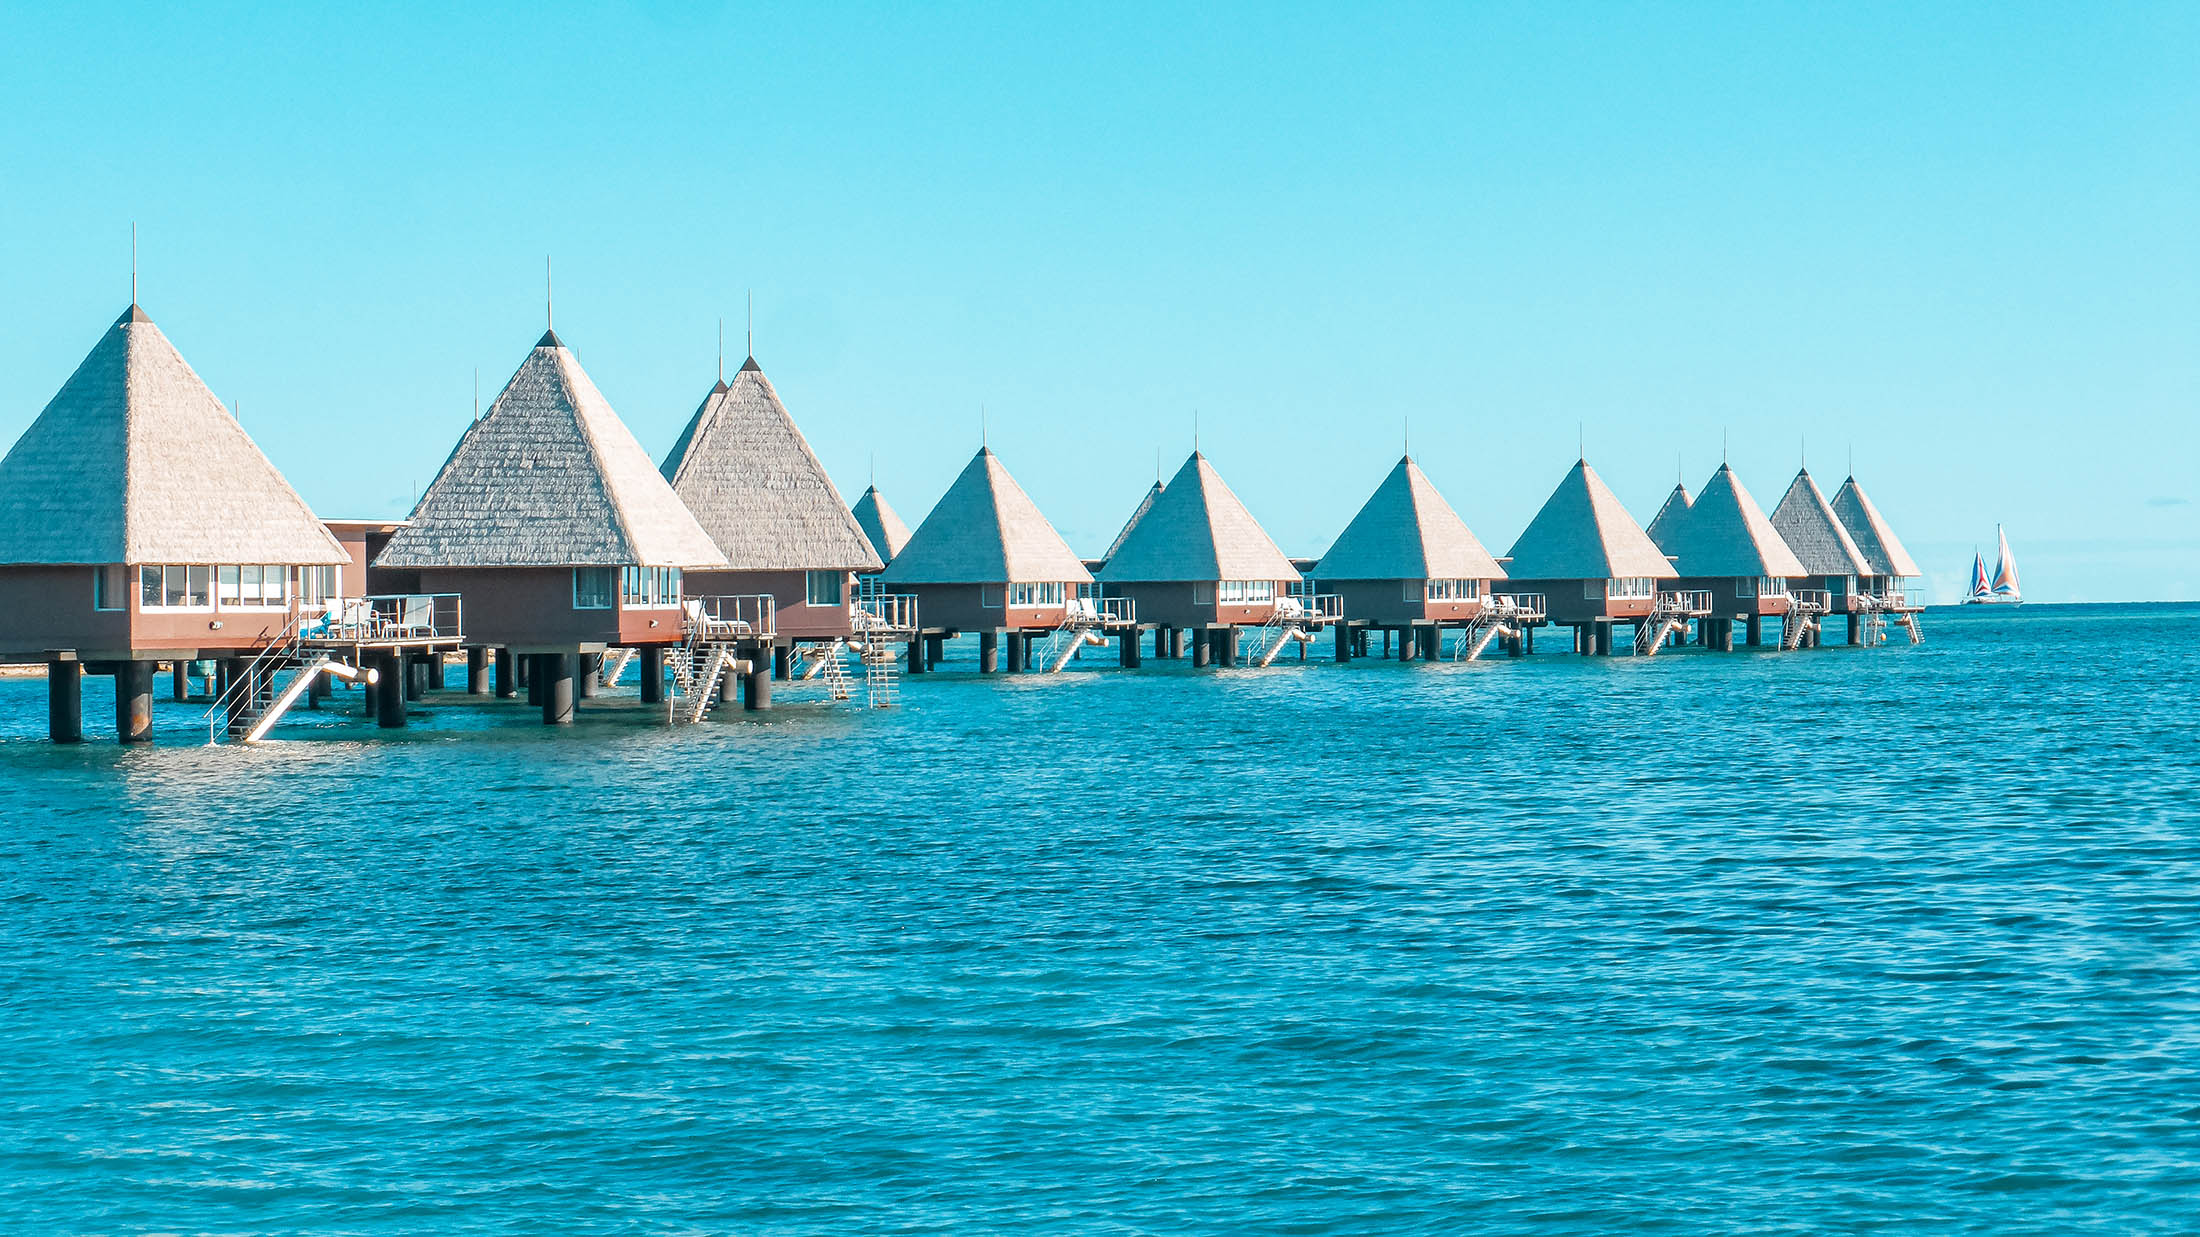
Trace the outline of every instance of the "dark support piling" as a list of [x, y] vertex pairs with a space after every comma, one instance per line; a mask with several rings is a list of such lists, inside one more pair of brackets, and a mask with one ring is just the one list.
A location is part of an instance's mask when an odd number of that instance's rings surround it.
[[489, 691], [488, 672], [488, 652], [484, 647], [475, 646], [466, 649], [467, 669], [467, 694], [475, 696], [487, 695]]
[[925, 673], [927, 669], [925, 654], [924, 641], [922, 637], [914, 637], [908, 642], [905, 652], [908, 673], [912, 675]]
[[760, 660], [752, 663], [750, 670], [741, 676], [742, 707], [749, 712], [770, 709], [772, 689], [770, 678]]
[[740, 677], [754, 670], [768, 675], [768, 654], [761, 648], [749, 651], [745, 659], [749, 669], [739, 668], [737, 664], [730, 664], [721, 672], [716, 689], [719, 705], [731, 705], [735, 703], [741, 689]]
[[1524, 651], [1530, 655], [1534, 650], [1535, 628], [1531, 626], [1525, 628], [1520, 639], [1524, 641]]
[[1217, 647], [1217, 655], [1215, 659], [1220, 666], [1225, 668], [1235, 666], [1237, 661], [1239, 630], [1234, 626], [1226, 626], [1215, 630], [1214, 635]]
[[177, 702], [186, 702], [189, 697], [189, 661], [185, 659], [178, 659], [171, 663], [171, 687], [172, 699]]
[[1334, 659], [1337, 663], [1349, 663], [1352, 659], [1352, 650], [1353, 634], [1348, 624], [1340, 622], [1333, 627]]
[[1412, 626], [1398, 628], [1397, 639], [1397, 657], [1402, 662], [1413, 660], [1416, 655], [1416, 632]]
[[1441, 660], [1442, 636], [1442, 627], [1431, 624], [1425, 631], [1421, 649], [1423, 661], [1435, 662]]
[[82, 741], [81, 663], [71, 660], [51, 662], [47, 667], [49, 694], [49, 736], [52, 742], [59, 744], [74, 744]]
[[149, 742], [152, 738], [153, 681], [157, 664], [150, 662], [125, 661], [115, 663], [117, 737], [124, 743]]
[[1006, 633], [1007, 641], [1006, 672], [1013, 674], [1021, 672], [1024, 668], [1028, 647], [1022, 632], [1013, 630]]
[[544, 673], [540, 655], [530, 654], [520, 658], [521, 676], [527, 691], [528, 704], [532, 707], [541, 707], [544, 700]]
[[1142, 663], [1142, 633], [1134, 627], [1123, 632], [1119, 637], [1119, 664], [1126, 668], [1139, 668]]
[[424, 657], [424, 686], [426, 690], [443, 690], [445, 673], [445, 655], [440, 651], [434, 651]]
[[780, 681], [787, 681], [791, 675], [791, 645], [786, 646], [777, 646], [773, 649], [771, 667], [772, 677]]
[[226, 695], [230, 688], [236, 664], [234, 659], [224, 658], [216, 661], [216, 670], [214, 682], [211, 686], [210, 694], [217, 698]]
[[400, 676], [403, 681], [403, 698], [408, 701], [418, 701], [424, 696], [427, 684], [428, 674], [427, 658], [415, 655], [402, 658]]
[[1751, 613], [1746, 618], [1746, 634], [1747, 644], [1751, 647], [1760, 647], [1762, 634], [1762, 623], [1761, 616], [1755, 613]]
[[1203, 668], [1209, 665], [1215, 650], [1212, 629], [1194, 629], [1192, 633], [1192, 663], [1195, 668]]
[[598, 695], [606, 655], [601, 653], [584, 653], [575, 655], [576, 667], [576, 695], [578, 699], [593, 699]]
[[377, 725], [381, 728], [401, 728], [405, 725], [407, 712], [404, 679], [407, 675], [404, 656], [397, 653], [386, 653], [377, 659], [375, 669], [379, 680], [374, 696]]
[[934, 670], [943, 659], [945, 636], [936, 634], [924, 637], [925, 649], [924, 655], [927, 671]]
[[539, 654], [538, 673], [544, 681], [542, 697], [542, 719], [545, 725], [570, 725], [575, 719], [575, 680], [579, 656], [566, 653]]
[[494, 651], [493, 664], [494, 696], [500, 699], [510, 699], [516, 697], [518, 689], [517, 667], [514, 656], [508, 647], [499, 647]]
[[998, 655], [999, 635], [998, 631], [980, 631], [979, 636], [979, 671], [983, 674], [996, 673], [998, 666]]
[[1848, 644], [1854, 646], [1860, 643], [1861, 629], [1860, 615], [1851, 612], [1847, 617], [1846, 627]]
[[662, 702], [664, 698], [664, 661], [665, 649], [661, 646], [652, 645], [643, 647], [640, 651], [640, 698], [643, 703], [653, 704]]

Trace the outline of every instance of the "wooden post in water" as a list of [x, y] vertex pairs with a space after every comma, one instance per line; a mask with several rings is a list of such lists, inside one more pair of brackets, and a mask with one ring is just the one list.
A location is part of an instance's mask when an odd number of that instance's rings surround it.
[[979, 632], [979, 671], [983, 674], [991, 674], [997, 672], [999, 655], [999, 632], [994, 630], [987, 630]]
[[1761, 643], [1762, 631], [1762, 617], [1754, 612], [1746, 616], [1746, 634], [1747, 644], [1751, 647], [1759, 647]]
[[770, 677], [763, 662], [759, 659], [751, 663], [751, 668], [741, 676], [742, 690], [742, 707], [748, 711], [757, 711], [771, 708], [771, 689]]
[[517, 665], [509, 647], [499, 647], [494, 651], [493, 664], [493, 686], [494, 696], [499, 699], [511, 699], [517, 695], [518, 687]]
[[1334, 661], [1341, 664], [1351, 662], [1353, 635], [1349, 624], [1340, 622], [1333, 627]]
[[171, 692], [173, 700], [178, 703], [188, 701], [189, 691], [189, 675], [188, 671], [189, 661], [179, 658], [171, 663]]
[[49, 694], [49, 739], [56, 744], [74, 744], [82, 741], [81, 663], [74, 660], [48, 662], [47, 667]]
[[542, 721], [548, 725], [570, 725], [575, 719], [575, 679], [579, 658], [576, 654], [553, 653], [538, 656], [538, 669], [544, 681], [542, 705]]
[[640, 698], [643, 703], [649, 704], [662, 703], [664, 698], [664, 646], [650, 645], [640, 649]]
[[1025, 659], [1028, 648], [1021, 631], [1011, 630], [1006, 633], [1007, 645], [1005, 672], [1012, 674], [1021, 672], [1025, 667]]
[[594, 699], [599, 693], [605, 655], [600, 653], [582, 653], [575, 655], [576, 695], [578, 699]]
[[475, 696], [487, 695], [489, 691], [487, 667], [487, 651], [484, 647], [473, 646], [466, 649], [467, 669], [467, 694]]
[[154, 663], [134, 661], [115, 662], [116, 712], [118, 738], [124, 743], [150, 742], [153, 736], [152, 720]]
[[406, 660], [402, 653], [392, 651], [381, 655], [377, 660], [376, 670], [378, 681], [374, 696], [377, 724], [380, 728], [402, 728], [406, 722], [406, 693], [404, 680], [407, 676]]

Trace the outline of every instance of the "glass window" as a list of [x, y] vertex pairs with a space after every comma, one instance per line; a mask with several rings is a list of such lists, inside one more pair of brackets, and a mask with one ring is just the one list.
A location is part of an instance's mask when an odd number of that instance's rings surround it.
[[[258, 565], [249, 565], [238, 568], [223, 568], [223, 573], [241, 573], [241, 581], [236, 590], [243, 596], [244, 604], [258, 606], [262, 600], [262, 591], [263, 569]], [[234, 600], [233, 597], [224, 600]]]
[[1788, 595], [1788, 586], [1785, 577], [1762, 577], [1758, 582], [1759, 593], [1764, 596], [1771, 597], [1779, 597]]
[[94, 569], [94, 610], [122, 610], [127, 608], [127, 568], [122, 565], [106, 565]]
[[262, 569], [262, 601], [270, 605], [281, 605], [286, 601], [288, 594], [287, 586], [288, 580], [288, 571], [283, 565], [264, 565]]
[[140, 605], [148, 607], [163, 605], [163, 569], [158, 566], [141, 566], [139, 570], [140, 586]]
[[231, 564], [216, 568], [217, 596], [218, 603], [225, 606], [233, 606], [239, 603], [240, 575], [240, 568]]
[[300, 567], [299, 590], [301, 601], [307, 603], [322, 603], [331, 599], [337, 594], [337, 568], [332, 565]]
[[621, 570], [621, 597], [623, 605], [642, 608], [671, 608], [680, 604], [682, 574], [678, 568], [629, 566]]
[[608, 567], [574, 568], [573, 577], [573, 605], [575, 609], [610, 609], [613, 603], [614, 570]]
[[1192, 588], [1193, 604], [1198, 605], [1212, 604], [1213, 599], [1213, 586], [1205, 583], [1195, 583]]
[[1735, 581], [1735, 590], [1738, 598], [1755, 598], [1757, 594], [1757, 580], [1749, 578], [1740, 578]]
[[1274, 597], [1274, 581], [1270, 580], [1247, 581], [1247, 599], [1253, 601], [1272, 601]]
[[805, 604], [813, 606], [837, 606], [843, 604], [845, 573], [834, 571], [810, 571], [805, 573]]
[[1650, 577], [1625, 577], [1611, 581], [1609, 596], [1616, 598], [1649, 598], [1653, 596], [1654, 588], [1654, 579]]
[[989, 586], [981, 586], [980, 593], [980, 602], [981, 608], [995, 609], [1002, 606], [1002, 592], [1000, 588]]
[[1590, 600], [1601, 600], [1605, 597], [1606, 587], [1606, 581], [1598, 579], [1584, 580], [1584, 598]]
[[207, 565], [194, 565], [189, 567], [187, 576], [188, 582], [189, 605], [203, 607], [211, 605], [212, 567]]

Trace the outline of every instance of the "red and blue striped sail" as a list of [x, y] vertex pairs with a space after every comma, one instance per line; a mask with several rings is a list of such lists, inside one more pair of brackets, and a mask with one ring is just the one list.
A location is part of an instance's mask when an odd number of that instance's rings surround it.
[[1982, 556], [1975, 553], [1971, 587], [1968, 596], [1973, 599], [1983, 598], [1991, 595], [1992, 589]]

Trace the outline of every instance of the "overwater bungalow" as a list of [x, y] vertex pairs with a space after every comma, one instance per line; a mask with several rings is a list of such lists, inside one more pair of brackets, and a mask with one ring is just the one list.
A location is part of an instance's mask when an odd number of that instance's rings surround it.
[[1611, 654], [1613, 625], [1619, 621], [1637, 625], [1650, 619], [1658, 603], [1659, 583], [1677, 578], [1672, 565], [1592, 467], [1581, 459], [1565, 476], [1502, 561], [1514, 592], [1540, 596], [1550, 623], [1573, 627], [1576, 653]]
[[1237, 663], [1240, 631], [1250, 628], [1261, 633], [1247, 660], [1266, 664], [1289, 639], [1310, 639], [1313, 629], [1341, 618], [1336, 598], [1291, 597], [1289, 589], [1303, 578], [1201, 453], [1196, 450], [1158, 493], [1149, 490], [1144, 511], [1133, 518], [1125, 536], [1097, 574], [1107, 597], [1133, 602], [1139, 623], [1155, 627], [1166, 653], [1175, 656], [1182, 633], [1191, 633], [1194, 665]]
[[911, 641], [910, 669], [922, 672], [937, 664], [945, 638], [970, 630], [979, 634], [979, 671], [990, 674], [1001, 667], [1002, 646], [1006, 647], [1007, 671], [1019, 671], [1031, 664], [1031, 648], [1036, 638], [1063, 631], [1080, 638], [1087, 627], [1098, 630], [1100, 614], [1078, 604], [1080, 587], [1092, 583], [1090, 573], [993, 452], [982, 446], [878, 578], [880, 589], [914, 595], [922, 622], [921, 641]]
[[1723, 462], [1683, 514], [1668, 522], [1655, 543], [1673, 562], [1681, 592], [1707, 595], [1708, 614], [1695, 614], [1708, 643], [1727, 650], [1733, 648], [1733, 624], [1742, 622], [1749, 646], [1761, 644], [1763, 617], [1787, 618], [1783, 647], [1797, 647], [1822, 604], [1791, 595], [1789, 580], [1806, 575], [1805, 569], [1732, 469]]
[[910, 529], [873, 483], [865, 491], [853, 507], [851, 513], [882, 564], [889, 564], [905, 547], [911, 536]]
[[1922, 572], [1853, 476], [1847, 478], [1832, 500], [1832, 507], [1871, 568], [1871, 574], [1859, 580], [1859, 598], [1870, 598], [1871, 614], [1888, 614], [1906, 628], [1913, 644], [1922, 642], [1922, 631], [1918, 616], [1923, 603], [1909, 594], [1908, 588], [1922, 577]]
[[1322, 588], [1341, 597], [1343, 620], [1336, 627], [1338, 660], [1349, 660], [1370, 629], [1396, 634], [1399, 659], [1440, 657], [1443, 629], [1458, 628], [1471, 656], [1485, 632], [1483, 620], [1495, 603], [1495, 585], [1507, 575], [1409, 455], [1398, 462], [1310, 572]]
[[1873, 574], [1868, 561], [1806, 469], [1800, 470], [1770, 516], [1773, 525], [1801, 563], [1806, 574], [1798, 583], [1798, 589], [1823, 594], [1828, 615], [1845, 615], [1848, 644], [1858, 644], [1865, 603], [1859, 595], [1859, 581]]
[[379, 569], [416, 572], [419, 592], [461, 596], [469, 642], [496, 648], [500, 688], [507, 688], [512, 656], [528, 659], [527, 686], [548, 724], [572, 721], [576, 693], [585, 693], [606, 648], [641, 649], [645, 700], [661, 691], [663, 653], [683, 645], [685, 572], [726, 569], [726, 560], [554, 330], [544, 334], [485, 414], [468, 428], [404, 525], [396, 529], [372, 565]]
[[339, 571], [349, 558], [305, 503], [154, 323], [134, 303], [109, 329], [0, 463], [0, 661], [46, 664], [49, 684], [49, 733], [57, 743], [81, 740], [81, 674], [111, 675], [115, 680], [117, 734], [126, 743], [151, 738], [153, 682], [160, 662], [171, 663], [181, 687], [185, 664], [209, 659], [232, 666], [285, 637], [302, 605], [320, 605], [337, 595]]
[[[684, 583], [689, 596], [768, 598], [773, 612], [781, 678], [786, 676], [785, 650], [804, 644], [823, 656], [838, 657], [840, 645], [883, 619], [857, 597], [857, 575], [881, 571], [883, 558], [832, 482], [756, 360], [750, 356], [729, 383], [719, 383], [703, 401], [660, 468], [663, 476], [725, 556], [727, 569], [690, 572]], [[913, 615], [900, 615], [899, 625], [913, 628]]]

